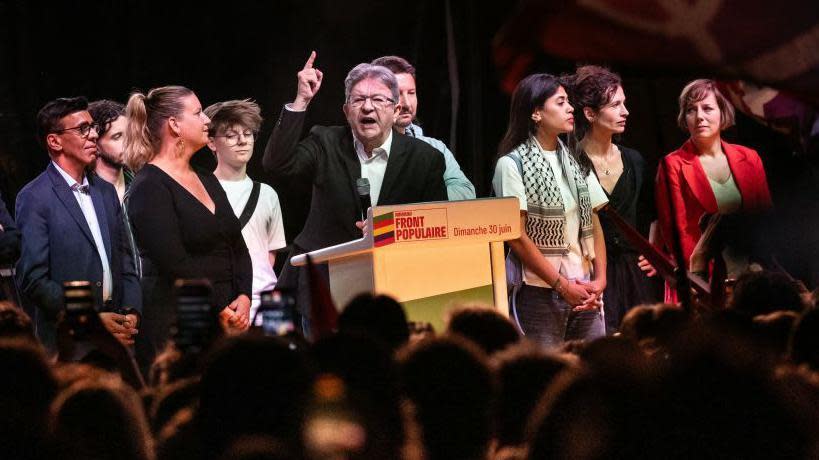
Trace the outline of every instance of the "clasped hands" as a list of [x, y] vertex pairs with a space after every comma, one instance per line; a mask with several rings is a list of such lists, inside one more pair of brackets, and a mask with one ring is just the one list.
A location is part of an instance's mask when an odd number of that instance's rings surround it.
[[599, 310], [603, 305], [602, 293], [605, 288], [605, 282], [601, 280], [586, 281], [580, 280], [570, 280], [560, 277], [559, 280], [564, 280], [559, 286], [558, 292], [573, 308], [572, 310], [576, 312], [594, 310]]
[[134, 344], [134, 338], [138, 333], [138, 316], [135, 314], [123, 314], [112, 312], [99, 312], [99, 318], [103, 325], [120, 343], [126, 346], [130, 346]]
[[219, 315], [220, 324], [227, 333], [239, 333], [248, 330], [250, 325], [249, 313], [251, 304], [249, 296], [242, 294], [222, 310]]

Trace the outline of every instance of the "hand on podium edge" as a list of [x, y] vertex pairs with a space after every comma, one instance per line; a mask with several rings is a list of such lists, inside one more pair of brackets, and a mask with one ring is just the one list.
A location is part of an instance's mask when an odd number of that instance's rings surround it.
[[356, 221], [355, 226], [361, 230], [362, 230], [363, 237], [367, 237], [369, 234], [369, 228], [366, 224], [368, 223], [365, 221]]

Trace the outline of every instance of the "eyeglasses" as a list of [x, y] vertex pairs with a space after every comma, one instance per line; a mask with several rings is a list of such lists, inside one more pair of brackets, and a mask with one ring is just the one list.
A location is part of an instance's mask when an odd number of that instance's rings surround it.
[[241, 133], [235, 132], [229, 132], [225, 135], [213, 136], [214, 137], [219, 137], [223, 138], [226, 145], [229, 146], [234, 146], [238, 144], [240, 137], [240, 135], [249, 142], [253, 142], [255, 138], [256, 133], [251, 130], [247, 130]]
[[84, 122], [77, 126], [73, 127], [65, 128], [53, 131], [53, 133], [58, 134], [71, 130], [77, 130], [81, 137], [86, 138], [90, 133], [92, 129], [97, 133], [99, 132], [100, 126], [98, 123], [92, 123]]
[[369, 99], [374, 107], [381, 109], [386, 107], [395, 103], [394, 99], [381, 95], [375, 95], [371, 96], [351, 96], [347, 103], [354, 108], [359, 108], [363, 106], [365, 102]]

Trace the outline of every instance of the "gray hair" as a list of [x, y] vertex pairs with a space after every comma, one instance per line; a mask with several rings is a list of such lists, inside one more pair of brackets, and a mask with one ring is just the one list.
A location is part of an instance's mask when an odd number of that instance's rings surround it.
[[386, 67], [367, 63], [361, 63], [353, 68], [347, 75], [344, 82], [345, 88], [345, 102], [349, 100], [350, 94], [353, 87], [358, 83], [363, 80], [371, 78], [379, 81], [389, 88], [392, 95], [392, 99], [396, 104], [399, 100], [399, 93], [397, 80], [393, 72]]

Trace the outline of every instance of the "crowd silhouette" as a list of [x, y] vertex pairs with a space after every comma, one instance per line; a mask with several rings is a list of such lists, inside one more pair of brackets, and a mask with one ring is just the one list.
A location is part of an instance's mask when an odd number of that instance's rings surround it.
[[454, 305], [445, 330], [415, 338], [400, 304], [385, 296], [361, 295], [342, 310], [337, 330], [312, 343], [297, 335], [271, 338], [255, 327], [243, 333], [221, 334], [202, 351], [181, 351], [172, 344], [158, 356], [147, 379], [135, 379], [133, 361], [109, 349], [126, 348], [103, 327], [92, 328], [95, 343], [110, 344], [85, 362], [50, 361], [35, 336], [28, 315], [6, 301], [0, 307], [0, 366], [8, 371], [0, 383], [0, 442], [4, 458], [124, 459], [232, 459], [395, 458], [422, 459], [673, 458], [814, 458], [818, 455], [819, 371], [816, 296], [776, 273], [758, 272], [741, 276], [726, 310], [689, 313], [672, 304], [639, 305], [629, 311], [618, 334], [589, 341], [568, 342], [558, 349], [547, 349], [519, 334], [515, 325], [489, 305]]

